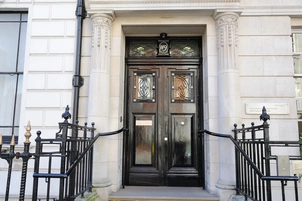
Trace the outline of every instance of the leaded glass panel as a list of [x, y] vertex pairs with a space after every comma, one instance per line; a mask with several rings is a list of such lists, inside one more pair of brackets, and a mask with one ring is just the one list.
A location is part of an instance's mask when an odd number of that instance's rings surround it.
[[172, 85], [171, 83], [172, 89], [171, 88], [172, 98], [172, 102], [194, 102], [194, 94], [193, 90], [194, 86], [193, 81], [193, 73], [187, 73], [173, 72], [171, 78], [172, 76]]
[[[164, 56], [168, 56], [174, 58], [196, 58], [200, 56], [200, 39], [178, 39], [173, 38], [165, 40], [170, 47], [168, 48], [169, 52], [165, 53]], [[160, 49], [159, 45], [162, 44], [159, 39], [139, 39], [141, 40], [133, 39], [129, 39], [128, 44], [128, 58], [155, 58], [158, 56], [163, 56], [163, 54], [157, 54]]]
[[171, 46], [171, 56], [174, 57], [198, 57], [199, 55], [199, 45], [197, 40], [171, 40], [170, 44]]
[[134, 73], [134, 87], [133, 85], [134, 91], [133, 89], [134, 94], [133, 97], [134, 95], [133, 101], [136, 102], [155, 102], [155, 73]]
[[157, 51], [156, 47], [157, 45], [157, 41], [155, 40], [137, 40], [135, 41], [131, 41], [129, 45], [129, 57], [154, 57], [157, 55]]

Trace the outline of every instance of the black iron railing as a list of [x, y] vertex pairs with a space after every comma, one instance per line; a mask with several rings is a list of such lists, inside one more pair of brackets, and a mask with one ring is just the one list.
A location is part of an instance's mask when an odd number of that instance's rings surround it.
[[[272, 201], [272, 182], [276, 181], [280, 182], [282, 199], [284, 201], [286, 200], [285, 185], [286, 187], [288, 181], [294, 182], [294, 188], [295, 200], [298, 201], [298, 190], [297, 183], [299, 178], [295, 175], [292, 176], [288, 175], [271, 175], [271, 161], [277, 159], [277, 156], [272, 155], [271, 148], [278, 146], [279, 148], [294, 147], [301, 148], [302, 143], [298, 141], [269, 141], [269, 126], [267, 122], [269, 116], [264, 108], [261, 118], [264, 122], [262, 125], [256, 126], [252, 122], [252, 126], [246, 128], [243, 124], [241, 129], [237, 129], [237, 124], [234, 125], [234, 137], [230, 135], [211, 132], [206, 130], [200, 131], [201, 133], [223, 138], [228, 138], [233, 142], [235, 149], [236, 182], [236, 190], [237, 194], [244, 195], [245, 200], [262, 201]], [[289, 156], [289, 160], [301, 160], [300, 154], [295, 156]], [[202, 140], [204, 140], [204, 135], [202, 135]]]
[[2, 152], [2, 136], [0, 136], [0, 158], [6, 160], [8, 164], [7, 178], [6, 183], [5, 197], [5, 201], [8, 201], [9, 199], [11, 182], [12, 172], [13, 163], [15, 158], [17, 159], [22, 158], [22, 168], [20, 182], [19, 200], [22, 201], [24, 200], [26, 184], [26, 181], [27, 177], [26, 177], [28, 165], [28, 161], [32, 156], [32, 155], [29, 151], [30, 142], [29, 139], [31, 135], [30, 131], [31, 131], [30, 121], [28, 124], [26, 128], [25, 139], [26, 139], [24, 143], [24, 150], [22, 153], [18, 152], [15, 152], [15, 137], [16, 136], [12, 135], [11, 141], [8, 152]]
[[[94, 132], [95, 130], [93, 122], [91, 127], [87, 127], [87, 123], [83, 126], [68, 123], [68, 120], [71, 116], [69, 112], [68, 106], [62, 116], [66, 120], [59, 124], [59, 131], [54, 139], [41, 139], [41, 131], [37, 131], [36, 146], [36, 150], [34, 156], [35, 159], [33, 179], [33, 187], [32, 200], [39, 200], [46, 199], [44, 200], [57, 199], [61, 201], [66, 200], [74, 200], [78, 195], [83, 195], [86, 191], [91, 192], [92, 188], [93, 156], [93, 144], [95, 140]], [[43, 193], [39, 193], [39, 189], [42, 189]], [[42, 178], [46, 182], [40, 182]]]
[[[83, 197], [85, 192], [92, 192], [93, 155], [93, 148], [94, 144], [99, 137], [113, 135], [127, 130], [122, 128], [122, 129], [115, 131], [98, 133], [95, 137], [94, 134], [95, 129], [93, 122], [91, 127], [87, 127], [87, 123], [83, 126], [68, 123], [68, 118], [70, 118], [69, 108], [67, 106], [65, 114], [64, 112], [62, 116], [65, 120], [63, 123], [59, 123], [60, 130], [56, 135], [56, 139], [42, 139], [40, 130], [37, 133], [38, 137], [36, 139], [36, 153], [34, 154], [35, 158], [33, 190], [32, 200], [43, 200], [41, 199], [49, 200], [53, 199], [61, 201], [71, 201], [79, 196]], [[39, 190], [41, 182], [39, 184], [39, 179], [45, 179], [46, 185], [43, 190], [46, 190], [46, 194], [43, 198], [39, 194]], [[55, 190], [53, 186], [57, 186], [57, 191], [52, 191]], [[50, 145], [51, 151], [48, 150]], [[43, 171], [40, 169], [44, 166]], [[46, 163], [48, 167], [44, 167]], [[44, 165], [41, 161], [44, 160]]]
[[12, 140], [9, 148], [6, 152], [2, 152], [2, 139], [0, 135], [0, 157], [8, 162], [7, 175], [7, 182], [5, 196], [5, 201], [9, 201], [13, 165], [14, 159], [22, 158], [23, 161], [22, 166], [19, 200], [22, 201], [24, 200], [29, 158], [34, 160], [33, 186], [32, 197], [33, 201], [41, 200], [64, 201], [72, 201], [79, 196], [83, 197], [85, 192], [92, 192], [93, 160], [93, 146], [99, 137], [113, 135], [121, 133], [126, 134], [127, 129], [122, 128], [116, 131], [99, 133], [94, 136], [95, 128], [93, 122], [89, 128], [86, 122], [84, 126], [79, 126], [77, 121], [75, 125], [67, 122], [71, 116], [67, 105], [66, 111], [61, 115], [65, 120], [59, 124], [59, 132], [55, 133], [55, 138], [41, 138], [41, 131], [37, 131], [35, 153], [29, 153], [30, 142], [29, 139], [31, 135], [30, 130], [30, 124], [27, 125], [25, 136], [24, 149], [23, 153], [15, 152], [15, 145], [14, 136], [12, 136]]

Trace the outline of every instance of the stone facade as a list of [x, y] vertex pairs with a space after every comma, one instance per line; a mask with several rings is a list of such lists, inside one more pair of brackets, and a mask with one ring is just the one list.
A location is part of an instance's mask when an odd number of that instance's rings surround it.
[[[290, 113], [271, 115], [271, 140], [298, 140], [297, 116], [291, 33], [293, 26], [302, 26], [302, 0], [275, 0], [271, 1], [253, 0], [196, 0], [188, 2], [187, 0], [155, 0], [151, 1], [131, 0], [127, 1], [103, 0], [86, 0], [88, 16], [84, 21], [81, 75], [84, 79], [84, 86], [80, 88], [79, 122], [96, 122], [97, 132], [116, 130], [123, 127], [124, 112], [125, 36], [159, 36], [161, 30], [166, 30], [169, 36], [203, 36], [203, 88], [204, 128], [215, 132], [230, 133], [234, 122], [238, 124], [254, 122], [260, 125], [259, 115], [246, 113], [246, 103], [288, 103]], [[77, 1], [73, 0], [0, 0], [0, 11], [27, 10], [29, 15], [27, 32], [20, 122], [21, 128], [26, 127], [27, 121], [31, 121], [32, 131], [42, 130], [42, 137], [53, 137], [57, 130], [62, 112], [67, 105], [72, 106], [73, 95], [72, 82], [75, 58], [76, 19], [75, 13]], [[235, 185], [233, 151], [225, 140], [208, 137], [205, 146], [205, 187], [209, 192], [218, 194], [221, 200], [226, 200], [232, 193]], [[94, 184], [105, 201], [110, 192], [120, 190], [122, 179], [122, 135], [117, 135], [98, 140], [95, 152]], [[23, 134], [26, 129], [19, 129], [19, 143], [22, 144], [24, 140]], [[31, 193], [30, 185], [28, 185], [27, 195]], [[199, 28], [190, 30], [186, 28], [195, 26]], [[1, 183], [0, 189], [4, 189], [4, 183]], [[34, 144], [32, 139], [32, 150], [34, 150]], [[12, 193], [19, 193], [12, 189]]]

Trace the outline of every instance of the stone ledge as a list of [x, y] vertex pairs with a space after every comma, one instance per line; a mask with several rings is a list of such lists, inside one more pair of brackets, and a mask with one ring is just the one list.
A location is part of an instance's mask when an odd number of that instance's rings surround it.
[[[90, 4], [119, 4], [123, 3], [130, 4], [136, 4], [138, 3], [143, 4], [158, 3], [162, 4], [169, 3], [188, 3], [187, 0], [147, 0], [149, 1], [143, 0], [130, 0], [126, 1], [116, 0], [91, 0]], [[240, 0], [196, 0], [194, 1], [190, 1], [190, 3], [223, 3], [236, 2], [240, 2]]]
[[99, 200], [99, 198], [96, 192], [91, 192], [93, 193], [85, 193], [83, 198], [80, 196], [75, 199], [75, 201], [95, 201]]

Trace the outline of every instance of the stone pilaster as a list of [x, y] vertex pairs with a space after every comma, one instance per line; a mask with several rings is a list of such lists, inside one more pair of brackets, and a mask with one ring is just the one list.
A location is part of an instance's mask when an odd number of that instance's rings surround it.
[[[240, 123], [241, 115], [239, 76], [239, 71], [237, 65], [237, 55], [238, 33], [237, 35], [238, 25], [237, 21], [240, 15], [230, 12], [222, 13], [215, 16], [217, 32], [218, 58], [219, 59], [218, 82], [218, 127], [220, 133], [231, 134], [232, 126], [235, 123]], [[216, 185], [220, 200], [229, 200], [230, 195], [235, 193], [235, 163], [234, 146], [229, 139], [219, 139], [219, 160], [220, 174], [218, 183]]]
[[[91, 16], [92, 30], [91, 65], [89, 84], [88, 111], [88, 122], [95, 122], [97, 132], [109, 131], [110, 105], [110, 60], [111, 38], [112, 23], [114, 19], [112, 14], [94, 14]], [[94, 149], [93, 185], [101, 200], [108, 200], [108, 195], [110, 190], [111, 182], [108, 177], [108, 156], [109, 152], [108, 148], [108, 138], [104, 137], [105, 138], [99, 138], [95, 144]]]

